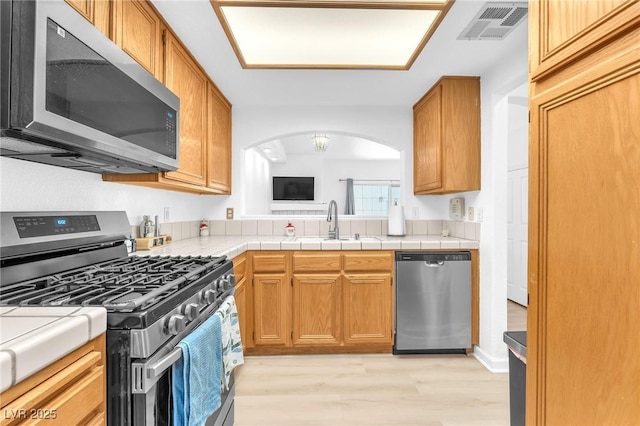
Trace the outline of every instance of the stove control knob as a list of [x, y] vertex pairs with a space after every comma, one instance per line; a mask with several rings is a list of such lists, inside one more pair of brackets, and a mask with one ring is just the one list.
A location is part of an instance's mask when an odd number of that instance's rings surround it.
[[198, 304], [194, 303], [190, 303], [185, 306], [184, 306], [183, 310], [184, 316], [186, 316], [187, 320], [192, 321], [198, 317], [199, 313], [199, 311]]
[[185, 330], [187, 321], [184, 315], [178, 314], [174, 314], [168, 319], [167, 324], [167, 328], [170, 335], [176, 335], [180, 333]]
[[214, 303], [217, 297], [216, 295], [216, 291], [211, 289], [205, 291], [204, 296], [206, 303], [210, 304]]
[[228, 274], [230, 275], [227, 275], [228, 286], [227, 288], [229, 289], [234, 287], [236, 282], [235, 277], [233, 274]]

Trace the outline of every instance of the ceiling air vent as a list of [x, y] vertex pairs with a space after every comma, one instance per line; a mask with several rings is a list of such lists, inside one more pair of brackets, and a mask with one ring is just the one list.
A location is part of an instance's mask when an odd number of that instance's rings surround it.
[[484, 5], [460, 35], [457, 40], [502, 40], [519, 24], [523, 21], [526, 16], [528, 11], [526, 2], [516, 3], [494, 2], [489, 2]]

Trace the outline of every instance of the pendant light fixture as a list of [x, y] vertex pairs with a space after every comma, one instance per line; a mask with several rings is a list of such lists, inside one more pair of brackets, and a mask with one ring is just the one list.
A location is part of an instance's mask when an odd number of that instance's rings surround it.
[[329, 143], [329, 138], [325, 135], [327, 134], [315, 134], [312, 138], [312, 144], [314, 148], [314, 150], [318, 152], [322, 152], [326, 151], [327, 148]]

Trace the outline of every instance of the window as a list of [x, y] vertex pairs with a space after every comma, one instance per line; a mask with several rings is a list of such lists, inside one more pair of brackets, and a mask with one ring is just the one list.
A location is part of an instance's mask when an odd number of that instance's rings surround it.
[[375, 183], [371, 184], [367, 183], [354, 183], [354, 189], [355, 211], [357, 216], [388, 216], [389, 207], [394, 201], [398, 201], [400, 197], [400, 188], [398, 184], [393, 184]]

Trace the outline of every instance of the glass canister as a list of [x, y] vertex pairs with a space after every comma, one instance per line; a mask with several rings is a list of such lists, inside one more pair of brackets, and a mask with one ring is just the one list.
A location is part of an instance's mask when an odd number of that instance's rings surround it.
[[143, 238], [150, 238], [154, 236], [154, 224], [149, 215], [144, 215], [141, 223], [139, 229], [140, 237]]

